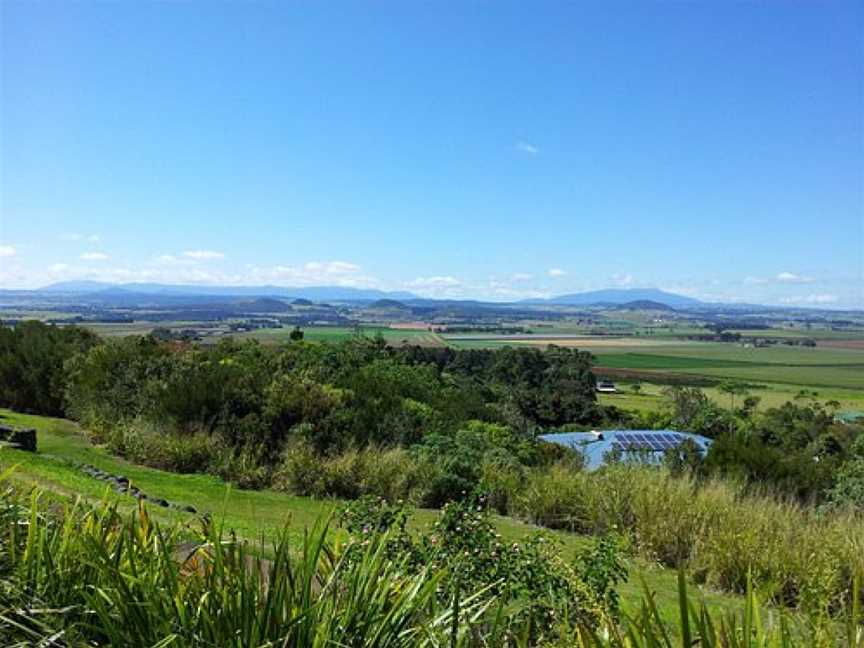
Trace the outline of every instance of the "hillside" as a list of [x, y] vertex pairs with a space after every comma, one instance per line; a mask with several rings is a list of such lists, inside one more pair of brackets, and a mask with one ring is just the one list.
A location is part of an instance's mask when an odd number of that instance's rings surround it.
[[[181, 475], [130, 463], [110, 455], [103, 449], [92, 446], [77, 426], [69, 420], [22, 414], [0, 408], [0, 417], [4, 423], [37, 428], [40, 451], [36, 454], [0, 447], [0, 473], [15, 465], [14, 478], [21, 482], [42, 487], [64, 498], [82, 497], [94, 503], [105, 497], [127, 511], [138, 505], [133, 498], [116, 493], [104, 482], [83, 473], [76, 467], [85, 464], [113, 474], [124, 475], [153, 498], [163, 498], [170, 502], [193, 506], [199, 513], [212, 515], [214, 520], [253, 542], [262, 537], [277, 534], [289, 520], [293, 538], [301, 539], [304, 527], [311, 526], [317, 519], [339, 508], [344, 503], [337, 500], [319, 500], [270, 491], [252, 491], [233, 488], [218, 478], [206, 475]], [[640, 580], [644, 579], [656, 593], [661, 612], [668, 620], [674, 620], [676, 601], [676, 575], [674, 570], [662, 569], [635, 557], [631, 562], [632, 578], [620, 588], [626, 609], [638, 602], [642, 589]], [[496, 527], [506, 540], [517, 540], [537, 528], [511, 518], [495, 516]], [[713, 609], [730, 609], [740, 602], [740, 597], [718, 594], [692, 586]], [[589, 540], [585, 537], [563, 532], [549, 532], [561, 544], [562, 551], [570, 555]], [[172, 509], [150, 504], [149, 512], [162, 521], [190, 522], [192, 516]], [[416, 531], [428, 525], [438, 517], [439, 511], [418, 508], [411, 517], [410, 526]]]
[[641, 301], [659, 303], [671, 307], [696, 307], [703, 304], [699, 300], [657, 289], [607, 289], [594, 291], [561, 295], [547, 300], [533, 300], [533, 303], [543, 303], [574, 306], [586, 306], [600, 304], [624, 304]]

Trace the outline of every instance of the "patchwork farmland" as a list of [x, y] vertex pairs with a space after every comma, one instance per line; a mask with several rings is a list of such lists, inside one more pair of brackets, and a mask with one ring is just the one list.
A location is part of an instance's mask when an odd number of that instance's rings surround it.
[[[603, 401], [641, 409], [651, 409], [657, 404], [662, 386], [671, 382], [699, 384], [718, 400], [723, 397], [711, 385], [722, 380], [742, 381], [750, 385], [751, 393], [762, 398], [764, 405], [778, 404], [795, 397], [802, 389], [811, 394], [815, 391], [820, 400], [836, 400], [844, 407], [861, 407], [864, 400], [864, 348], [857, 348], [864, 340], [861, 333], [844, 332], [813, 347], [779, 345], [763, 348], [731, 343], [689, 341], [668, 337], [636, 337], [559, 334], [510, 336], [478, 335], [445, 336], [449, 345], [460, 348], [491, 348], [505, 345], [544, 347], [550, 344], [589, 351], [595, 355], [597, 372], [628, 384], [643, 383], [647, 386], [637, 394], [604, 396]], [[782, 338], [805, 337], [802, 332], [774, 330], [760, 331], [761, 335], [779, 333]]]

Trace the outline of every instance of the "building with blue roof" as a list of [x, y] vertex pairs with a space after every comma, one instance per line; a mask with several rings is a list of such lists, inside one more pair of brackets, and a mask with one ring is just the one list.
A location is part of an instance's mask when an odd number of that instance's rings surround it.
[[677, 447], [687, 439], [694, 441], [705, 454], [712, 441], [700, 435], [673, 430], [595, 430], [588, 432], [556, 432], [540, 435], [539, 439], [568, 447], [580, 452], [585, 457], [585, 467], [590, 470], [596, 469], [603, 465], [605, 456], [610, 452], [619, 452], [623, 460], [632, 459], [659, 463], [668, 449]]

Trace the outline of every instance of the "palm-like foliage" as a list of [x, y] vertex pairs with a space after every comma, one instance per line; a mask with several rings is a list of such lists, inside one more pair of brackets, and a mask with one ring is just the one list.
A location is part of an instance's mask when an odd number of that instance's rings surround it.
[[[476, 589], [452, 585], [461, 581], [448, 565], [416, 569], [394, 550], [387, 533], [371, 536], [359, 551], [331, 541], [329, 520], [322, 520], [295, 543], [284, 532], [268, 547], [251, 545], [212, 525], [195, 528], [156, 525], [143, 506], [127, 515], [106, 503], [93, 507], [78, 504], [62, 507], [47, 501], [37, 491], [25, 497], [0, 477], [0, 579], [0, 646], [233, 647], [284, 647], [288, 648], [361, 647], [389, 648], [423, 646], [531, 646], [539, 619], [525, 614], [531, 603], [500, 597], [494, 584]], [[561, 645], [585, 648], [784, 648], [794, 646], [864, 646], [859, 578], [847, 610], [842, 615], [816, 623], [774, 609], [762, 610], [751, 583], [740, 614], [716, 614], [689, 596], [683, 571], [679, 579], [679, 617], [675, 623], [663, 618], [648, 587], [636, 614], [606, 615], [599, 625], [588, 626], [583, 619], [559, 619]]]

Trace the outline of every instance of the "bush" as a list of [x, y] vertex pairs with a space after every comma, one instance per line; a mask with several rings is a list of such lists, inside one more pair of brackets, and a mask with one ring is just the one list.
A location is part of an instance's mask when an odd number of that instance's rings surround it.
[[287, 445], [282, 454], [281, 461], [274, 472], [273, 479], [273, 488], [301, 496], [320, 496], [323, 492], [322, 480], [324, 459], [314, 449], [311, 444], [302, 440], [294, 440]]
[[[445, 575], [438, 585], [439, 600], [443, 603], [452, 601], [456, 607], [474, 591], [485, 591], [495, 596], [506, 609], [507, 628], [521, 628], [527, 645], [543, 645], [546, 641], [563, 639], [570, 623], [593, 629], [602, 617], [601, 601], [618, 599], [611, 591], [625, 575], [613, 550], [604, 552], [593, 551], [582, 556], [578, 565], [570, 565], [561, 558], [561, 546], [542, 534], [535, 534], [519, 542], [504, 541], [496, 531], [490, 520], [486, 501], [482, 498], [447, 503], [427, 533], [415, 538], [405, 531], [406, 514], [403, 507], [392, 505], [381, 499], [364, 498], [347, 506], [342, 516], [343, 524], [351, 535], [348, 546], [361, 547], [380, 536], [384, 537], [391, 555], [396, 551], [409, 558], [405, 566], [411, 573], [427, 568]], [[591, 584], [582, 579], [581, 573], [590, 574]]]
[[215, 471], [217, 466], [223, 462], [229, 450], [219, 436], [200, 431], [183, 434], [161, 430], [158, 426], [139, 420], [121, 422], [110, 428], [106, 427], [102, 433], [109, 450], [134, 462], [149, 466], [181, 473], [190, 473]]
[[593, 472], [579, 473], [560, 465], [547, 470], [529, 472], [523, 494], [518, 498], [516, 512], [533, 523], [594, 535], [621, 532], [639, 553], [668, 567], [685, 565], [701, 581], [719, 589], [744, 593], [750, 577], [777, 602], [802, 608], [815, 615], [826, 615], [851, 599], [853, 574], [864, 569], [864, 520], [857, 514], [825, 512], [770, 496], [750, 494], [744, 485], [727, 480], [713, 479], [701, 482], [692, 477], [673, 477], [666, 469], [624, 465], [609, 466]]
[[419, 486], [423, 481], [419, 467], [408, 451], [397, 448], [384, 449], [373, 446], [361, 450], [351, 449], [329, 456], [317, 452], [309, 441], [294, 439], [283, 452], [281, 461], [273, 474], [272, 484], [275, 489], [299, 495], [353, 499], [366, 495], [371, 495], [392, 501], [401, 500], [417, 501], [421, 499]]

